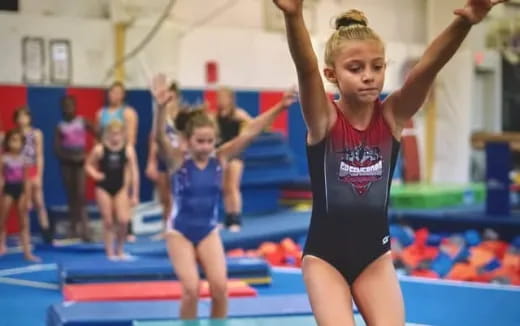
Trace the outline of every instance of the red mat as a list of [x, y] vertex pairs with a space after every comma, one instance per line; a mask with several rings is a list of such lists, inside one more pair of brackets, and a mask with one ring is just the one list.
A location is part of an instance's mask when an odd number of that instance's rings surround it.
[[313, 199], [312, 198], [312, 192], [307, 190], [284, 190], [283, 189], [281, 197], [284, 199], [307, 200]]
[[[128, 301], [137, 300], [141, 301], [152, 300], [176, 300], [181, 298], [182, 293], [181, 284], [176, 281], [156, 281], [152, 282], [118, 283], [83, 284], [65, 285], [63, 289], [63, 294], [66, 301]], [[230, 280], [228, 283], [228, 296], [233, 297], [253, 297], [257, 295], [257, 291], [242, 281], [238, 280]], [[209, 297], [210, 293], [208, 283], [202, 280], [200, 290], [200, 297]]]

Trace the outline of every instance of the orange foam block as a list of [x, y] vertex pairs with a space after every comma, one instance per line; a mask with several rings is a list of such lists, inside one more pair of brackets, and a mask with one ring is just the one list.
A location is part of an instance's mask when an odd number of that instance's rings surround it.
[[[63, 294], [66, 301], [132, 301], [161, 300], [177, 300], [181, 298], [182, 294], [182, 288], [180, 282], [176, 281], [155, 281], [151, 282], [121, 283], [78, 284], [66, 284], [63, 289]], [[253, 297], [257, 295], [257, 291], [242, 281], [238, 280], [230, 280], [228, 283], [228, 296], [233, 297]], [[209, 285], [206, 281], [202, 281], [200, 288], [200, 297], [210, 297]]]

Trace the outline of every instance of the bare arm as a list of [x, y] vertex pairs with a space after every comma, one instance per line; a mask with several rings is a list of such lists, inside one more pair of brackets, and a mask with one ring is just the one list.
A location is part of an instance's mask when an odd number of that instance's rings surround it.
[[493, 6], [503, 1], [477, 0], [469, 0], [464, 9], [459, 9], [454, 12], [458, 15], [454, 20], [428, 47], [417, 64], [413, 67], [402, 88], [390, 95], [386, 101], [392, 108], [397, 123], [400, 127], [417, 112], [426, 98], [429, 90], [437, 74], [453, 56], [460, 47], [473, 25], [481, 21]]
[[251, 142], [257, 136], [268, 126], [273, 122], [278, 115], [289, 107], [295, 101], [295, 95], [294, 91], [290, 91], [284, 94], [284, 98], [282, 100], [267, 111], [258, 116], [249, 123], [246, 129], [233, 139], [222, 145], [218, 150], [218, 155], [221, 160], [227, 160], [243, 151]]
[[105, 177], [103, 173], [98, 170], [98, 164], [100, 159], [103, 154], [103, 148], [101, 144], [99, 144], [95, 146], [87, 157], [85, 164], [85, 170], [88, 176], [92, 178], [93, 180], [97, 182], [102, 181]]
[[155, 120], [154, 124], [155, 128], [154, 133], [154, 137], [157, 144], [159, 152], [162, 156], [171, 171], [175, 171], [183, 164], [184, 156], [184, 152], [178, 148], [174, 148], [169, 142], [166, 133], [167, 107], [168, 102], [171, 100], [171, 95], [168, 93], [165, 75], [159, 75], [154, 78], [153, 82], [152, 91], [157, 103], [157, 110], [154, 118]]
[[153, 137], [155, 131], [153, 131], [149, 140], [149, 148], [147, 160], [147, 164], [145, 172], [148, 178], [152, 180], [156, 180], [157, 176], [157, 172], [158, 160], [157, 162], [158, 148], [157, 144], [155, 141], [155, 137]]
[[139, 191], [140, 179], [137, 160], [137, 156], [134, 147], [130, 145], [128, 145], [126, 150], [128, 159], [129, 169], [130, 167], [131, 179], [131, 188], [130, 190], [136, 204], [138, 203], [139, 195]]
[[62, 148], [61, 143], [59, 128], [57, 127], [55, 131], [54, 142], [54, 150], [56, 155], [59, 160], [64, 160], [65, 156], [65, 155]]
[[98, 133], [98, 125], [92, 122], [92, 121], [85, 118], [83, 118], [83, 120], [85, 124], [86, 129], [89, 133], [95, 137], [97, 137]]
[[239, 121], [245, 126], [246, 125], [254, 119], [250, 116], [248, 112], [243, 109], [239, 108], [237, 108], [235, 112], [235, 118]]
[[284, 13], [287, 36], [290, 52], [296, 68], [299, 82], [300, 98], [304, 118], [308, 131], [308, 143], [313, 144], [318, 143], [326, 136], [332, 116], [336, 113], [332, 108], [328, 100], [321, 77], [317, 59], [313, 49], [310, 37], [305, 25], [303, 15], [303, 0], [274, 0], [275, 3]]
[[36, 145], [36, 162], [38, 169], [38, 178], [41, 180], [43, 174], [44, 166], [44, 155], [43, 150], [44, 152], [43, 143], [43, 133], [38, 128], [35, 132]]
[[127, 133], [127, 139], [129, 143], [130, 144], [134, 146], [135, 146], [137, 139], [137, 135], [138, 117], [136, 112], [133, 108], [129, 107], [127, 107], [124, 112], [125, 126]]

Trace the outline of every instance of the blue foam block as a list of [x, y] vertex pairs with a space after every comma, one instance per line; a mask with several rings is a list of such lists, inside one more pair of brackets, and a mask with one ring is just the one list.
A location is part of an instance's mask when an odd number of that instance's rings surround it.
[[[101, 282], [124, 281], [156, 280], [175, 279], [176, 277], [172, 266], [167, 258], [151, 257], [144, 257], [132, 262], [114, 262], [107, 259], [103, 256], [95, 256], [88, 260], [66, 261], [60, 264], [59, 270], [62, 283], [80, 283]], [[261, 278], [270, 276], [270, 267], [262, 258], [227, 258], [228, 274], [230, 278]]]
[[[167, 320], [178, 319], [179, 303], [174, 301], [131, 301], [129, 302], [100, 302], [66, 303], [55, 304], [49, 308], [47, 315], [47, 326], [83, 326], [87, 325], [106, 326], [131, 326], [133, 321]], [[304, 315], [311, 314], [311, 309], [308, 300], [307, 295], [303, 294], [293, 295], [267, 296], [251, 298], [229, 299], [229, 317], [277, 316], [296, 315]], [[210, 313], [210, 301], [204, 300], [199, 302], [199, 317], [208, 318]]]

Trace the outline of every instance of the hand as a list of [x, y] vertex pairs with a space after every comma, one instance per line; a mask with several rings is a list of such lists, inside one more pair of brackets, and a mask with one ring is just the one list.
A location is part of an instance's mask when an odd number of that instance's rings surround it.
[[302, 12], [303, 4], [303, 0], [273, 0], [274, 4], [287, 15], [294, 15]]
[[152, 88], [151, 86], [152, 93], [157, 103], [158, 103], [159, 109], [163, 109], [167, 106], [165, 105], [172, 100], [172, 95], [168, 88], [166, 78], [164, 74], [158, 74], [153, 78], [152, 83]]
[[297, 101], [297, 92], [295, 87], [292, 87], [283, 94], [283, 99], [282, 97], [281, 103], [284, 108], [288, 108], [289, 107]]
[[487, 15], [492, 8], [497, 4], [505, 2], [510, 0], [469, 0], [463, 8], [454, 10], [454, 14], [464, 19], [471, 24], [476, 24], [483, 20]]
[[105, 174], [100, 172], [96, 173], [93, 177], [93, 178], [96, 182], [100, 182], [104, 180], [105, 178]]
[[155, 166], [151, 165], [146, 168], [145, 173], [148, 178], [153, 181], [156, 182], [158, 178], [158, 170]]
[[138, 205], [139, 203], [139, 197], [136, 193], [136, 195], [132, 195], [130, 199], [130, 203], [132, 207], [134, 207]]

